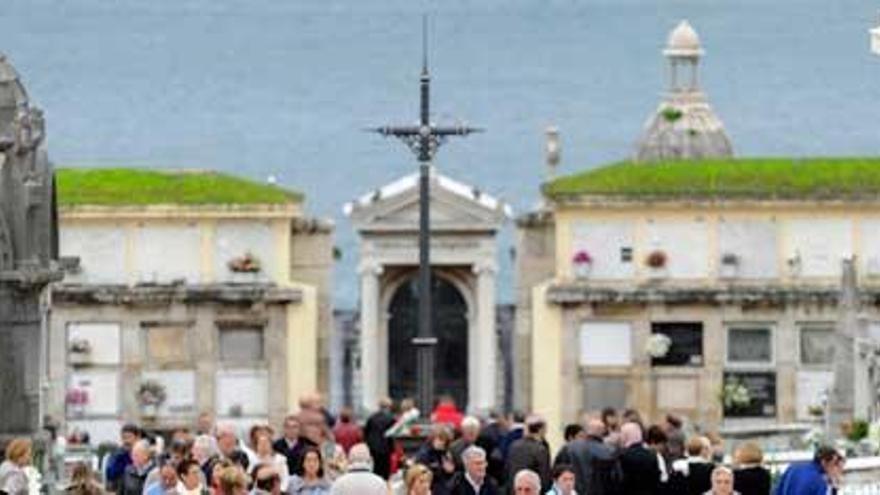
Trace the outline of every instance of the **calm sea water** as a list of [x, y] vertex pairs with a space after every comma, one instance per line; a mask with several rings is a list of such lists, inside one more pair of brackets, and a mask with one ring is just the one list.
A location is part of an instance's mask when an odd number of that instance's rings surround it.
[[[564, 142], [563, 172], [592, 167], [627, 156], [663, 85], [664, 65], [659, 52], [669, 31], [680, 18], [689, 18], [702, 37], [707, 52], [701, 78], [715, 108], [728, 127], [739, 155], [876, 155], [880, 150], [880, 58], [869, 54], [868, 35], [880, 2], [865, 0], [450, 0], [435, 2], [411, 0], [168, 0], [4, 0], [0, 6], [0, 49], [14, 61], [36, 103], [47, 111], [50, 153], [56, 164], [67, 166], [136, 166], [213, 168], [262, 180], [274, 174], [283, 184], [306, 192], [309, 212], [337, 220], [336, 239], [344, 254], [336, 275], [337, 305], [350, 308], [357, 303], [356, 248], [351, 227], [340, 211], [344, 202], [416, 168], [404, 146], [361, 131], [365, 126], [416, 120], [420, 53], [420, 15], [429, 11], [435, 120], [483, 125], [489, 132], [447, 144], [438, 157], [440, 171], [504, 198], [520, 213], [537, 203], [542, 167], [543, 128], [550, 123], [560, 126]], [[502, 237], [501, 297], [511, 299], [510, 228]]]

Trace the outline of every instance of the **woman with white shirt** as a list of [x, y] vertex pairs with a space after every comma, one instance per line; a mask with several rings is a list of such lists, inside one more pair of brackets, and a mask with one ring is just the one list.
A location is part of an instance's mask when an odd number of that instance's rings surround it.
[[289, 474], [287, 460], [285, 456], [274, 451], [271, 437], [266, 431], [262, 431], [255, 434], [254, 441], [254, 451], [257, 462], [251, 466], [251, 473], [252, 477], [254, 468], [261, 464], [268, 464], [273, 466], [280, 477], [280, 487], [282, 492], [286, 492], [289, 481]]

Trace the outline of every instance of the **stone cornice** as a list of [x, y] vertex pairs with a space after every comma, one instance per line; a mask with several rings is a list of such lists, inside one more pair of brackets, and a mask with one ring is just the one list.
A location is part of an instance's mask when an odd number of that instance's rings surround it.
[[[840, 297], [840, 289], [832, 286], [734, 285], [704, 286], [670, 285], [659, 283], [649, 283], [637, 285], [621, 285], [597, 284], [586, 282], [562, 282], [551, 285], [547, 293], [547, 301], [554, 304], [644, 304], [659, 303], [666, 304], [753, 305], [781, 305], [799, 303], [836, 305]], [[861, 303], [868, 305], [880, 305], [880, 286], [860, 289]]]
[[272, 303], [277, 304], [296, 303], [302, 301], [302, 290], [289, 287], [281, 287], [272, 283], [225, 283], [188, 285], [180, 284], [155, 284], [130, 286], [115, 284], [61, 284], [52, 285], [52, 303], [63, 304], [130, 305], [134, 306], [179, 303]]
[[200, 205], [159, 205], [137, 206], [116, 205], [112, 206], [93, 205], [65, 206], [59, 207], [59, 217], [62, 223], [67, 220], [167, 219], [200, 219], [223, 218], [245, 218], [249, 219], [262, 218], [268, 219], [277, 218], [296, 218], [302, 216], [302, 210], [299, 204], [289, 203], [287, 204], [258, 204]]

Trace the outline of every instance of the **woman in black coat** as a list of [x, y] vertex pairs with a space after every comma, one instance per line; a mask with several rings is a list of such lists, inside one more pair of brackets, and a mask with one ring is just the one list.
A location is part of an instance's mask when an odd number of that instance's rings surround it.
[[762, 466], [763, 458], [763, 454], [759, 446], [753, 442], [746, 442], [737, 448], [734, 454], [734, 462], [736, 467], [734, 471], [734, 490], [741, 495], [769, 495], [771, 488], [771, 476], [769, 470]]

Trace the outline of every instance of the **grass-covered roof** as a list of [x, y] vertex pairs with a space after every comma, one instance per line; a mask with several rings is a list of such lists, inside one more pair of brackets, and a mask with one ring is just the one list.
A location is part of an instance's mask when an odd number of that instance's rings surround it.
[[582, 196], [613, 196], [626, 198], [767, 199], [863, 199], [880, 198], [880, 158], [742, 158], [648, 163], [622, 162], [558, 178], [544, 185], [544, 193], [551, 198], [560, 199]]
[[302, 200], [301, 194], [278, 187], [212, 171], [184, 171], [117, 168], [61, 168], [56, 171], [58, 203], [63, 206], [92, 205], [138, 205], [142, 206], [166, 204], [171, 205], [230, 205], [283, 204], [296, 203]]

